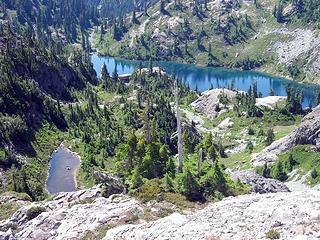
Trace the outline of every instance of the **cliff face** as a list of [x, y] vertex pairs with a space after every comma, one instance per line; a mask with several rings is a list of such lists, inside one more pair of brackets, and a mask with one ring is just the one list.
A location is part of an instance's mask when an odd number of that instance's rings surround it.
[[[49, 201], [31, 204], [20, 208], [10, 219], [0, 222], [0, 239], [79, 239], [83, 238], [92, 239], [104, 238], [105, 240], [128, 239], [188, 239], [192, 240], [213, 239], [227, 240], [238, 239], [264, 239], [265, 233], [273, 229], [280, 234], [280, 239], [316, 239], [320, 237], [320, 191], [315, 191], [267, 194], [254, 194], [227, 198], [217, 203], [211, 203], [201, 210], [187, 211], [183, 213], [175, 213], [163, 218], [164, 210], [173, 212], [176, 208], [163, 202], [151, 202], [147, 204], [143, 204], [126, 195], [113, 195], [107, 198], [101, 197], [102, 189], [97, 186], [92, 189], [69, 193], [61, 193]], [[17, 234], [10, 229], [14, 227], [21, 229]]]
[[262, 166], [265, 162], [270, 163], [274, 162], [278, 159], [277, 155], [285, 152], [297, 145], [302, 144], [310, 144], [315, 145], [320, 152], [320, 105], [314, 111], [305, 116], [302, 121], [300, 125], [297, 129], [287, 136], [277, 141], [276, 141], [266, 148], [260, 153], [254, 156], [252, 160], [252, 165], [257, 166]]

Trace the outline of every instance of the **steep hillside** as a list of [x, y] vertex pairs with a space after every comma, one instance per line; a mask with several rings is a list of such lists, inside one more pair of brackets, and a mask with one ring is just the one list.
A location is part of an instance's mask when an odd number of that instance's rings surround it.
[[117, 17], [122, 15], [133, 11], [134, 10], [146, 11], [151, 5], [157, 2], [157, 0], [96, 0], [100, 3], [99, 4], [100, 13], [103, 18], [110, 18]]
[[[62, 102], [76, 100], [76, 93], [82, 91], [89, 83], [96, 84], [96, 73], [92, 70], [89, 58], [79, 52], [71, 59], [72, 64], [68, 62], [61, 48], [52, 41], [45, 46], [44, 39], [37, 39], [32, 31], [28, 32], [14, 33], [10, 25], [5, 22], [1, 25], [0, 34], [0, 123], [0, 191], [9, 190], [28, 193], [34, 199], [43, 198], [45, 194], [44, 189], [44, 183], [47, 174], [48, 156], [60, 142], [61, 132], [67, 129], [68, 124], [62, 110]], [[7, 176], [3, 178], [3, 170]]]
[[11, 25], [19, 29], [20, 25], [27, 26], [35, 31], [38, 38], [43, 38], [47, 35], [52, 36], [58, 40], [62, 40], [65, 42], [77, 42], [82, 36], [85, 30], [98, 23], [98, 12], [96, 4], [92, 1], [69, 1], [67, 2], [59, 0], [27, 0], [23, 1], [13, 0], [4, 0], [0, 6], [0, 19], [5, 19], [9, 21]]
[[142, 59], [173, 60], [209, 66], [223, 66], [246, 69], [258, 69], [270, 73], [281, 75], [298, 81], [319, 83], [319, 75], [320, 61], [318, 57], [320, 40], [317, 26], [318, 22], [317, 16], [318, 4], [308, 0], [300, 1], [282, 1], [264, 0], [258, 1], [212, 0], [210, 1], [161, 1], [149, 8], [147, 12], [134, 12], [113, 22], [113, 26], [96, 33], [95, 45], [99, 48], [100, 53], [128, 58]]

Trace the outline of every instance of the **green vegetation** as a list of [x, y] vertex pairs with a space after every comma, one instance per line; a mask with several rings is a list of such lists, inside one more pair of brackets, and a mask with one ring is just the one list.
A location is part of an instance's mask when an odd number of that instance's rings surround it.
[[[216, 201], [224, 197], [242, 194], [248, 192], [248, 186], [232, 181], [225, 171], [225, 167], [249, 168], [250, 154], [257, 152], [289, 132], [307, 111], [302, 110], [303, 92], [294, 91], [289, 85], [287, 89], [288, 100], [273, 110], [256, 106], [256, 98], [262, 94], [257, 92], [257, 84], [253, 84], [247, 93], [238, 93], [232, 103], [234, 107], [213, 120], [205, 119], [205, 126], [216, 126], [227, 117], [232, 117], [234, 124], [233, 128], [221, 138], [209, 134], [199, 135], [193, 123], [182, 129], [183, 166], [176, 170], [176, 156], [178, 152], [177, 130], [178, 126], [173, 103], [180, 100], [181, 106], [187, 106], [199, 96], [178, 80], [154, 71], [151, 60], [149, 68], [143, 70], [141, 65], [131, 78], [129, 85], [119, 79], [117, 68], [108, 70], [105, 64], [98, 79], [91, 63], [89, 54], [91, 50], [89, 32], [95, 26], [100, 26], [95, 30], [94, 43], [105, 53], [128, 58], [178, 60], [212, 66], [228, 66], [249, 70], [272, 62], [273, 55], [259, 50], [265, 49], [274, 37], [264, 36], [249, 47], [262, 23], [254, 20], [264, 12], [259, 4], [255, 4], [252, 14], [241, 12], [235, 13], [229, 9], [218, 18], [210, 17], [207, 2], [195, 1], [190, 9], [181, 0], [169, 5], [166, 1], [160, 1], [156, 8], [131, 9], [130, 4], [122, 11], [128, 15], [117, 12], [111, 19], [106, 5], [102, 4], [99, 12], [95, 1], [71, 1], [67, 3], [61, 0], [37, 1], [24, 1], [6, 0], [1, 4], [0, 48], [0, 168], [5, 170], [6, 189], [27, 194], [34, 201], [41, 200], [49, 196], [44, 188], [50, 154], [62, 142], [66, 143], [81, 155], [81, 166], [77, 178], [82, 188], [95, 185], [93, 171], [108, 171], [123, 179], [130, 193], [145, 202], [154, 199], [171, 202], [185, 208], [193, 205], [190, 201]], [[283, 157], [273, 166], [265, 166], [260, 170], [264, 176], [276, 178], [283, 181], [288, 178], [288, 173], [298, 167], [312, 172], [309, 181], [314, 185], [319, 179], [319, 170], [316, 157], [309, 153], [307, 162], [300, 160], [305, 152], [293, 149], [290, 156]], [[154, 38], [154, 29], [148, 27], [158, 14], [165, 18], [176, 15], [179, 19], [173, 28], [159, 24], [159, 31], [165, 33], [165, 40], [172, 44], [167, 48], [162, 48]], [[283, 10], [287, 3], [280, 1], [273, 13], [267, 12], [263, 16], [276, 26], [292, 19], [285, 16]], [[293, 3], [300, 9], [297, 19], [314, 22], [314, 17], [306, 18], [303, 13], [313, 15], [309, 1]], [[236, 147], [236, 140], [245, 137], [247, 144], [244, 152], [227, 155], [224, 149]], [[302, 63], [298, 62], [288, 69], [292, 76], [302, 79]], [[45, 209], [31, 208], [27, 215], [30, 219], [39, 215]], [[129, 44], [126, 37], [130, 29], [137, 29], [139, 34], [129, 38], [134, 40]], [[230, 103], [226, 95], [222, 94], [218, 97], [224, 107]], [[179, 89], [178, 99], [173, 98], [172, 89], [176, 82]], [[242, 6], [237, 2], [232, 8], [240, 10]], [[8, 210], [17, 207], [8, 203]]]
[[[43, 36], [33, 30], [27, 23], [36, 22], [32, 13], [36, 14], [37, 8], [32, 8], [32, 11], [27, 10], [29, 4], [24, 4], [18, 7], [18, 18], [15, 23], [15, 30], [12, 29], [13, 25], [8, 21], [1, 22], [0, 31], [0, 68], [1, 72], [0, 81], [0, 168], [4, 170], [7, 185], [1, 186], [0, 192], [10, 190], [27, 193], [34, 200], [40, 200], [45, 198], [47, 194], [44, 188], [49, 158], [54, 149], [65, 139], [65, 131], [69, 128], [65, 116], [65, 102], [76, 100], [77, 96], [83, 96], [82, 91], [89, 85], [96, 84], [97, 79], [91, 64], [88, 53], [80, 50], [73, 50], [61, 47], [60, 39], [53, 39], [47, 31], [48, 36]], [[16, 8], [18, 3], [14, 1], [5, 1], [0, 10], [8, 13], [10, 8]], [[69, 63], [67, 58], [72, 51]], [[37, 2], [31, 4], [41, 4]]]
[[7, 219], [13, 215], [22, 205], [17, 203], [18, 202], [6, 202], [8, 203], [4, 203], [0, 204], [0, 221]]
[[[133, 7], [131, 1], [126, 4], [120, 1], [120, 5], [123, 12], [119, 14], [119, 9], [115, 9], [115, 5], [113, 1], [109, 4], [102, 4], [102, 8], [113, 10], [116, 14], [111, 17], [104, 11], [109, 21], [103, 20], [96, 32], [94, 44], [101, 54], [116, 56], [128, 59], [149, 60], [173, 60], [188, 63], [194, 63], [204, 66], [221, 66], [248, 70], [255, 69], [261, 69], [270, 73], [279, 74], [285, 77], [289, 76], [298, 81], [311, 81], [305, 69], [309, 64], [308, 58], [310, 53], [305, 54], [286, 64], [276, 64], [278, 55], [274, 46], [275, 42], [279, 43], [288, 41], [290, 37], [286, 34], [279, 34], [278, 30], [287, 27], [292, 30], [302, 25], [309, 29], [318, 29], [317, 14], [319, 10], [319, 4], [311, 0], [277, 1], [265, 0], [246, 4], [237, 2], [222, 4], [218, 9], [214, 4], [210, 4], [206, 1], [194, 1], [191, 7], [187, 1], [175, 1], [171, 3], [164, 1], [151, 1], [138, 7]], [[285, 9], [292, 9], [292, 11], [285, 11]]]
[[266, 237], [270, 239], [280, 239], [280, 233], [276, 230], [273, 229], [265, 233]]
[[88, 231], [82, 238], [81, 236], [81, 240], [100, 240], [104, 238], [108, 230], [112, 229], [113, 228], [117, 226], [113, 224], [105, 224], [107, 225], [103, 225], [97, 228], [93, 231]]
[[43, 212], [46, 212], [46, 209], [44, 207], [36, 206], [37, 207], [32, 207], [27, 210], [26, 214], [27, 218], [29, 221], [35, 218]]
[[302, 176], [303, 176], [310, 172], [310, 177], [306, 181], [307, 184], [313, 186], [320, 183], [320, 179], [318, 173], [320, 170], [320, 161], [319, 154], [314, 150], [312, 150], [314, 146], [308, 145], [298, 145], [284, 154], [280, 156], [278, 161], [271, 166], [266, 165], [257, 169], [258, 173], [259, 173], [266, 177], [270, 177], [278, 179], [284, 181], [288, 179], [287, 175], [295, 169], [299, 170], [295, 173]]

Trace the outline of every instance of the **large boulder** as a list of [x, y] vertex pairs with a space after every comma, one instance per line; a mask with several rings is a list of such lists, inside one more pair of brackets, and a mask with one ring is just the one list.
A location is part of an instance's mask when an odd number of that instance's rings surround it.
[[94, 171], [93, 175], [97, 182], [103, 184], [103, 195], [104, 197], [108, 197], [113, 194], [118, 194], [125, 193], [126, 189], [125, 185], [122, 179], [117, 177], [117, 176], [110, 174], [104, 172]]
[[267, 193], [288, 192], [290, 191], [288, 187], [285, 184], [278, 180], [274, 179], [265, 178], [262, 176], [250, 170], [243, 170], [245, 171], [240, 171], [232, 173], [231, 176], [234, 180], [238, 179], [242, 182], [251, 186], [252, 188], [251, 192], [263, 194]]
[[318, 106], [314, 111], [305, 116], [302, 121], [299, 127], [292, 132], [292, 133], [285, 137], [274, 142], [269, 146], [259, 153], [260, 154], [253, 155], [252, 162], [252, 166], [260, 166], [266, 163], [272, 163], [278, 159], [277, 155], [283, 153], [300, 144], [310, 144], [318, 146], [318, 150], [320, 150], [320, 106]]
[[222, 121], [218, 126], [218, 128], [223, 129], [228, 129], [233, 127], [234, 123], [233, 123], [231, 118], [229, 117], [228, 117]]
[[306, 192], [294, 192], [271, 194], [255, 194], [236, 197], [229, 197], [217, 203], [211, 204], [201, 210], [184, 215], [183, 214], [175, 213], [169, 216], [152, 222], [135, 225], [124, 225], [109, 230], [103, 240], [141, 239], [156, 240], [164, 239], [177, 240], [183, 239], [186, 240], [203, 240], [207, 239], [234, 240], [244, 239], [249, 240], [266, 239], [265, 234], [271, 230], [274, 230], [279, 233], [281, 239], [318, 239], [320, 236], [320, 227], [319, 223], [320, 215], [320, 191], [308, 191]]
[[266, 108], [274, 109], [278, 104], [283, 103], [286, 101], [287, 97], [283, 96], [267, 96], [269, 97], [257, 98], [256, 101], [256, 106], [261, 107], [268, 107]]
[[219, 114], [216, 110], [216, 106], [223, 107], [223, 104], [221, 104], [219, 95], [220, 97], [223, 93], [225, 95], [229, 102], [226, 106], [226, 107], [230, 107], [232, 106], [231, 102], [236, 96], [237, 92], [227, 89], [214, 89], [203, 92], [201, 97], [196, 100], [192, 103], [191, 104], [192, 107], [198, 111], [201, 112], [205, 113], [209, 118], [213, 118], [217, 116]]

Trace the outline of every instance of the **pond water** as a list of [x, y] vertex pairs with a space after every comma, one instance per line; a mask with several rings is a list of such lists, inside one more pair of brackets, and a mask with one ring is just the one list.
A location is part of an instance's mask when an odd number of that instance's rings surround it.
[[47, 191], [51, 194], [62, 192], [71, 192], [77, 190], [75, 177], [76, 171], [80, 165], [80, 158], [69, 150], [63, 147], [59, 147], [52, 155], [49, 165], [49, 169], [48, 178], [46, 182], [46, 187]]
[[[257, 83], [258, 91], [262, 93], [263, 96], [268, 96], [270, 89], [273, 89], [275, 95], [286, 96], [286, 88], [289, 83], [295, 88], [304, 91], [304, 99], [303, 106], [308, 107], [310, 103], [314, 106], [316, 105], [315, 94], [320, 91], [320, 87], [315, 85], [309, 85], [301, 84], [278, 77], [265, 74], [253, 71], [241, 71], [223, 68], [204, 67], [200, 67], [193, 64], [184, 64], [168, 61], [159, 61], [153, 63], [153, 66], [159, 66], [165, 69], [166, 72], [171, 75], [175, 74], [177, 77], [190, 86], [191, 89], [197, 89], [202, 92], [211, 88], [209, 87], [218, 88], [226, 88], [232, 84], [233, 84], [236, 89], [244, 91], [248, 91], [249, 87], [254, 83]], [[109, 72], [112, 73], [116, 66], [119, 74], [133, 73], [138, 68], [140, 61], [118, 59], [111, 57], [104, 57], [96, 55], [92, 55], [91, 57], [94, 68], [99, 76], [103, 63], [106, 63]], [[149, 67], [149, 62], [141, 62], [144, 67]]]

